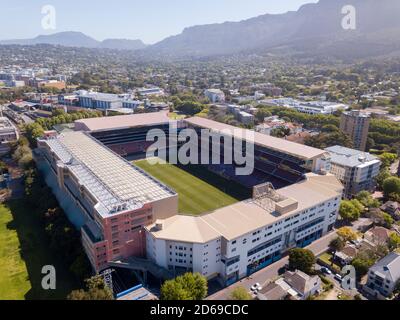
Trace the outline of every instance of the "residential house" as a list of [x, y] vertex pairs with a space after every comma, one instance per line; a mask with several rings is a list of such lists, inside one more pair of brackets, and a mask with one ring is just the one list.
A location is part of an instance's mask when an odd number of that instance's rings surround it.
[[388, 201], [383, 205], [379, 208], [383, 211], [391, 215], [393, 219], [397, 220], [396, 221], [400, 220], [400, 203], [392, 201]]
[[378, 299], [386, 299], [391, 295], [398, 285], [400, 280], [400, 254], [393, 252], [388, 255], [379, 261], [373, 266], [369, 269], [368, 276], [368, 280], [364, 288], [365, 291], [373, 296]]
[[382, 245], [387, 244], [388, 241], [390, 237], [391, 231], [383, 227], [378, 226], [371, 229], [367, 231], [364, 235], [364, 239], [374, 244], [375, 245]]
[[286, 283], [290, 285], [291, 288], [297, 292], [297, 299], [304, 300], [308, 298], [313, 295], [317, 294], [321, 288], [321, 279], [317, 276], [310, 276], [305, 273], [298, 270], [294, 272], [289, 271], [285, 273], [283, 277]]

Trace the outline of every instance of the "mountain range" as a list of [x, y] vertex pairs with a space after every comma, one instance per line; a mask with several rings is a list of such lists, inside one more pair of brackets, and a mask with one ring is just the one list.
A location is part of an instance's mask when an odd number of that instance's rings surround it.
[[32, 39], [6, 40], [0, 41], [0, 45], [14, 44], [23, 45], [29, 45], [44, 44], [57, 45], [69, 47], [101, 48], [107, 49], [130, 50], [136, 50], [143, 49], [147, 46], [140, 40], [116, 39], [107, 39], [103, 41], [98, 41], [93, 38], [86, 35], [84, 33], [78, 32], [66, 31], [68, 32], [62, 32], [56, 33], [49, 35], [40, 35]]
[[[303, 5], [298, 11], [292, 11], [282, 14], [267, 14], [237, 22], [229, 22], [189, 27], [183, 30], [181, 34], [169, 37], [153, 45], [147, 46], [140, 40], [131, 40], [111, 39], [100, 42], [81, 33], [75, 32], [66, 32], [45, 36], [39, 36], [35, 39], [0, 41], [0, 44], [16, 43], [21, 44], [37, 44], [42, 43], [68, 46], [136, 50], [146, 56], [179, 57], [204, 57], [218, 55], [227, 55], [241, 53], [284, 54], [306, 56], [330, 56], [350, 58], [355, 58], [388, 55], [400, 55], [400, 0], [321, 0], [317, 3]], [[355, 9], [355, 30], [345, 30], [342, 26], [342, 21], [347, 14], [342, 13], [342, 7], [352, 5]]]

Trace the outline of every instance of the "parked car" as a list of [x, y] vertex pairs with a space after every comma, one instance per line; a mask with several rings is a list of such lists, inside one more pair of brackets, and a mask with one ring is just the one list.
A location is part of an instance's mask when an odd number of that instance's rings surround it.
[[330, 275], [332, 274], [332, 271], [326, 267], [322, 267], [321, 270], [323, 273]]
[[340, 274], [335, 274], [334, 278], [339, 281], [342, 281], [343, 278], [342, 277]]
[[254, 284], [251, 288], [251, 291], [256, 292], [262, 289], [261, 285], [258, 283]]

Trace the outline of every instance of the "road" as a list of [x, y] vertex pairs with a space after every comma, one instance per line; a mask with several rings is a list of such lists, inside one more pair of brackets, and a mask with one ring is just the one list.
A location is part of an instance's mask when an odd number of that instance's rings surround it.
[[[270, 282], [274, 279], [278, 277], [278, 271], [288, 263], [288, 258], [287, 256], [273, 264], [253, 274], [249, 278], [245, 278], [229, 287], [223, 289], [209, 296], [206, 300], [228, 300], [233, 290], [238, 287], [243, 287], [250, 291], [250, 289], [256, 282], [264, 286]], [[336, 231], [330, 233], [318, 240], [314, 242], [306, 248], [313, 252], [315, 256], [318, 256], [325, 252], [329, 249], [329, 245], [331, 241], [337, 237]], [[362, 230], [366, 226], [371, 225], [371, 220], [367, 218], [362, 218], [355, 222], [354, 222], [351, 228], [356, 231]]]
[[[243, 287], [250, 291], [250, 289], [255, 283], [259, 283], [263, 286], [278, 276], [278, 271], [289, 262], [287, 256], [273, 264], [253, 274], [249, 278], [245, 278], [229, 287], [225, 288], [222, 290], [208, 297], [206, 300], [229, 300], [232, 292], [235, 288], [239, 287]], [[332, 240], [337, 237], [336, 232], [333, 232], [316, 241], [306, 248], [311, 250], [315, 255], [319, 255], [323, 253], [328, 250], [329, 245]]]

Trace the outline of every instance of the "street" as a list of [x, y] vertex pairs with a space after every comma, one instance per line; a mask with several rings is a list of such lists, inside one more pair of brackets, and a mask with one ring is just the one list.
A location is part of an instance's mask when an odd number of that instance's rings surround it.
[[[243, 287], [250, 291], [250, 288], [256, 283], [260, 283], [262, 287], [271, 282], [274, 278], [278, 277], [278, 273], [281, 268], [288, 264], [288, 258], [287, 256], [273, 264], [253, 274], [249, 277], [245, 278], [229, 287], [225, 288], [222, 290], [206, 298], [206, 300], [229, 300], [232, 292], [235, 288], [239, 287]], [[321, 254], [327, 250], [331, 241], [337, 236], [335, 231], [316, 241], [306, 248], [311, 250], [316, 256]]]

